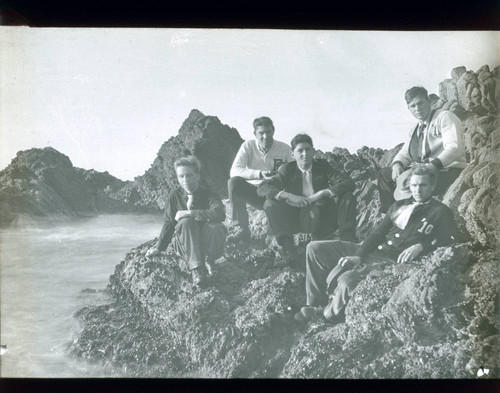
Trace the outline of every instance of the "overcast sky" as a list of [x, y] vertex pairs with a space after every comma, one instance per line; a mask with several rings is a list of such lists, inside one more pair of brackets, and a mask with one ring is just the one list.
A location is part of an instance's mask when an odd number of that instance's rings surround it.
[[352, 153], [363, 146], [390, 148], [404, 140], [413, 122], [403, 99], [404, 90], [420, 84], [431, 92], [438, 93], [438, 83], [449, 77], [452, 68], [462, 65], [473, 72], [486, 63], [493, 69], [497, 64], [498, 32], [421, 32], [173, 29], [37, 28], [0, 26], [0, 169], [6, 167], [19, 150], [50, 146], [69, 156], [74, 166], [105, 171], [126, 181], [141, 175], [150, 167], [162, 143], [177, 132], [192, 108], [217, 117], [225, 124], [237, 128], [244, 139], [253, 138], [252, 120], [263, 115], [273, 118], [276, 129], [275, 138], [289, 143], [295, 133], [306, 132], [312, 136], [317, 148], [327, 152], [336, 146], [348, 148]]

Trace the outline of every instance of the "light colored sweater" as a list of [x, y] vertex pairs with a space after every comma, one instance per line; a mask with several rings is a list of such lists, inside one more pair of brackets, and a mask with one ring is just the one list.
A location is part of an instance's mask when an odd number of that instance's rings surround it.
[[[464, 168], [467, 164], [463, 136], [463, 128], [460, 120], [456, 115], [449, 111], [445, 110], [437, 110], [429, 122], [424, 134], [425, 136], [423, 141], [424, 145], [423, 151], [428, 153], [425, 161], [435, 164], [439, 169], [444, 168]], [[404, 167], [408, 167], [413, 163], [419, 160], [414, 155], [416, 140], [417, 127], [413, 127], [410, 133], [409, 138], [394, 159], [393, 164], [397, 162], [401, 163]]]
[[291, 148], [286, 143], [275, 140], [269, 151], [265, 154], [258, 148], [257, 140], [248, 140], [242, 144], [233, 162], [230, 172], [231, 177], [239, 176], [247, 180], [252, 184], [257, 185], [261, 183], [260, 174], [261, 171], [277, 171], [282, 164], [292, 161]]

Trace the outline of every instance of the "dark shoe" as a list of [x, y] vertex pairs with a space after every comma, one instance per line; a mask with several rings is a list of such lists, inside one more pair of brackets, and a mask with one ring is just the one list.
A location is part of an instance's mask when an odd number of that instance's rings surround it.
[[192, 279], [193, 285], [200, 286], [204, 286], [207, 282], [207, 271], [205, 267], [199, 267], [192, 270]]
[[226, 242], [231, 243], [236, 243], [242, 241], [249, 241], [251, 237], [251, 236], [250, 232], [248, 228], [242, 228], [241, 226], [238, 226], [234, 227], [233, 232], [227, 236], [226, 241]]
[[301, 311], [295, 314], [294, 319], [299, 322], [318, 322], [322, 320], [323, 318], [323, 307], [306, 306], [301, 308]]
[[331, 324], [336, 324], [340, 323], [345, 322], [345, 313], [343, 308], [339, 313], [340, 314], [335, 314], [333, 310], [333, 301], [330, 301], [328, 305], [323, 309], [323, 315], [326, 320]]

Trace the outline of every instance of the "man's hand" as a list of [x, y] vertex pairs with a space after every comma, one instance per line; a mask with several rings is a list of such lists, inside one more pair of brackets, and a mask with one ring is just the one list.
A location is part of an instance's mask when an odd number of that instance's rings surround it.
[[265, 180], [272, 178], [277, 172], [275, 171], [261, 171], [260, 173], [260, 177]]
[[331, 196], [331, 194], [329, 190], [327, 189], [323, 189], [325, 190], [321, 190], [310, 196], [306, 198], [311, 204], [316, 202], [324, 198], [330, 198]]
[[418, 257], [423, 250], [423, 245], [419, 243], [412, 246], [411, 246], [406, 249], [398, 256], [397, 263], [403, 263], [408, 262]]
[[188, 210], [178, 210], [175, 216], [175, 220], [178, 221], [184, 218], [192, 217], [192, 213]]
[[395, 181], [404, 171], [404, 169], [400, 163], [395, 163], [392, 167], [392, 180]]
[[154, 248], [151, 248], [147, 250], [146, 255], [145, 253], [146, 258], [151, 258], [160, 254], [160, 251], [158, 249]]
[[304, 197], [291, 194], [287, 194], [285, 200], [286, 203], [292, 206], [301, 208], [309, 206], [311, 203], [308, 199]]
[[345, 256], [347, 257], [343, 257], [339, 260], [338, 265], [344, 267], [349, 267], [353, 269], [359, 266], [361, 262], [361, 258], [358, 256]]

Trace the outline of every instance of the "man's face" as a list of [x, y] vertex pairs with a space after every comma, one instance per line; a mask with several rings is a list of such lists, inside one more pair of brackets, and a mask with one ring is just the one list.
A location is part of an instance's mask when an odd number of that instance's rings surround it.
[[425, 203], [430, 199], [435, 187], [435, 185], [431, 183], [430, 179], [428, 175], [412, 175], [410, 179], [410, 185], [409, 183], [410, 190], [415, 201], [421, 203]]
[[270, 148], [272, 146], [273, 140], [274, 131], [272, 127], [268, 126], [259, 126], [255, 129], [254, 134], [258, 143], [261, 148], [266, 150]]
[[408, 108], [413, 116], [419, 121], [423, 121], [427, 119], [431, 110], [431, 102], [430, 100], [420, 96], [415, 96], [408, 104]]
[[314, 148], [308, 143], [303, 142], [297, 144], [292, 152], [292, 156], [296, 159], [298, 165], [302, 170], [306, 170], [310, 168], [312, 164], [314, 152]]
[[195, 171], [191, 166], [180, 166], [176, 168], [176, 172], [178, 181], [181, 186], [186, 192], [186, 193], [191, 194], [197, 190], [200, 178], [200, 174]]

